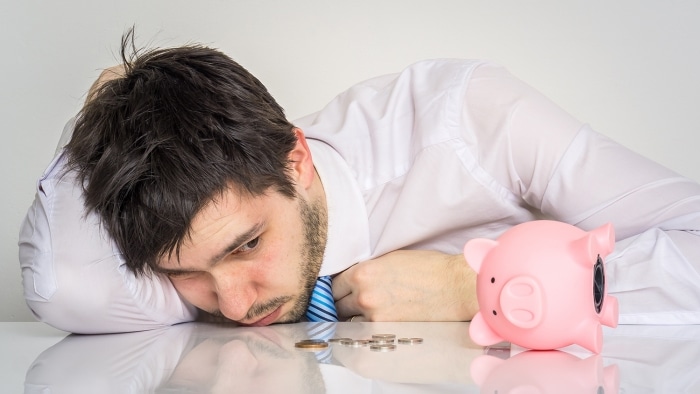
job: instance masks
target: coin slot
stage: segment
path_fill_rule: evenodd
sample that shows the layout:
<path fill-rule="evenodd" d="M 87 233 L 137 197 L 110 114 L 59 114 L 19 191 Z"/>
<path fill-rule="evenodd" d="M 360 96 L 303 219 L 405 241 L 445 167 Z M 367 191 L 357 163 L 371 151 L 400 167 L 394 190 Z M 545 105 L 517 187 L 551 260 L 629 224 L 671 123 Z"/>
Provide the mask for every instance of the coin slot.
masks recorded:
<path fill-rule="evenodd" d="M 596 313 L 600 313 L 602 309 L 602 306 L 604 299 L 605 281 L 604 268 L 602 259 L 599 254 L 594 268 L 593 292 L 594 300 L 594 305 Z"/>

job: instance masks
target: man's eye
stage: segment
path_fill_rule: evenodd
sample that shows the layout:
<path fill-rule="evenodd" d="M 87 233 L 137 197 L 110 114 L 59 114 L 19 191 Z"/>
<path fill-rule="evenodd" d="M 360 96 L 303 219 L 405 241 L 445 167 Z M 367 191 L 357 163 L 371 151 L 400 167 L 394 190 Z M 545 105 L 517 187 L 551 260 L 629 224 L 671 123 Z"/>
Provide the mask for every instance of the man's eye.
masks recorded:
<path fill-rule="evenodd" d="M 167 276 L 171 279 L 185 279 L 193 277 L 197 274 L 193 271 L 171 271 L 166 273 Z"/>
<path fill-rule="evenodd" d="M 251 250 L 257 247 L 260 238 L 256 237 L 242 246 L 238 251 L 241 252 L 246 252 Z"/>

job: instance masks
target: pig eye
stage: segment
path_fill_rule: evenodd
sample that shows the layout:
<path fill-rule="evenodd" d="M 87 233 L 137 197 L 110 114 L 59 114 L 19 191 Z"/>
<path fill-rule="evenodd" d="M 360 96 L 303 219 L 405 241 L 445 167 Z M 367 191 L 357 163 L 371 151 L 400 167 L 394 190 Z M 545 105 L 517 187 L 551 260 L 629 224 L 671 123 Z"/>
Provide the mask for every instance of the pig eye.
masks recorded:
<path fill-rule="evenodd" d="M 491 279 L 491 283 L 495 283 L 495 279 L 493 276 Z"/>
<path fill-rule="evenodd" d="M 497 314 L 496 310 L 493 310 L 492 312 L 494 316 L 497 316 Z"/>

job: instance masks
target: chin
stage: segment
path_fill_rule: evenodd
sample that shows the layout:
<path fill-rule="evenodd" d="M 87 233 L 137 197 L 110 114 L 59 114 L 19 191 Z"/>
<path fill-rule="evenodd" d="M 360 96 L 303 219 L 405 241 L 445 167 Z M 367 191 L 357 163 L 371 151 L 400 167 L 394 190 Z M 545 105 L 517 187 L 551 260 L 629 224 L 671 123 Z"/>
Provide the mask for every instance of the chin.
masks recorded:
<path fill-rule="evenodd" d="M 305 314 L 306 309 L 305 305 L 301 305 L 295 304 L 292 310 L 281 316 L 279 320 L 275 324 L 279 323 L 280 324 L 284 324 L 297 323 L 303 321 Z"/>

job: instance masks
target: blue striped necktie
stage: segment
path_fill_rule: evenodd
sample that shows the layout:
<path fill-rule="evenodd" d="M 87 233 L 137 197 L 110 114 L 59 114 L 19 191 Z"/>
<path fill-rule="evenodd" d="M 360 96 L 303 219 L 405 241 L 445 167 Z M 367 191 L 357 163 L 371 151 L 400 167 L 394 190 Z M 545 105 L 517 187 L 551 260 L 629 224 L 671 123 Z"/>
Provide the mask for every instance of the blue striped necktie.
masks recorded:
<path fill-rule="evenodd" d="M 319 277 L 313 290 L 307 311 L 306 312 L 306 317 L 308 321 L 315 322 L 323 321 L 328 322 L 337 322 L 338 319 L 331 288 L 331 276 L 322 276 L 324 277 Z"/>
<path fill-rule="evenodd" d="M 337 322 L 330 322 L 322 321 L 320 322 L 306 322 L 306 329 L 308 338 L 326 341 L 326 342 L 335 337 L 335 333 Z M 330 345 L 329 347 L 313 352 L 318 362 L 325 364 L 333 364 L 333 357 L 332 348 Z"/>

